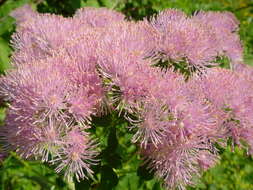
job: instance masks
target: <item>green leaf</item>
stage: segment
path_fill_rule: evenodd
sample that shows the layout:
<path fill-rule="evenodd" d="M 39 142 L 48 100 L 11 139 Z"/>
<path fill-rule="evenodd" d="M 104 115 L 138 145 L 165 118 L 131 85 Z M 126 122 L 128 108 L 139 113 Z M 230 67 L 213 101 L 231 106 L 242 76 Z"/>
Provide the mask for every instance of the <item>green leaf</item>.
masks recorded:
<path fill-rule="evenodd" d="M 11 50 L 7 42 L 0 37 L 0 73 L 1 73 L 5 72 L 3 71 L 9 68 L 10 67 L 10 63 L 9 65 L 10 61 L 9 56 L 10 56 Z"/>
<path fill-rule="evenodd" d="M 13 30 L 15 22 L 15 19 L 9 16 L 5 16 L 7 17 L 2 18 L 0 24 L 0 35 L 2 35 L 7 32 L 11 32 Z"/>
<path fill-rule="evenodd" d="M 102 2 L 103 6 L 107 7 L 108 8 L 115 8 L 117 5 L 119 1 L 120 0 L 99 0 Z"/>
<path fill-rule="evenodd" d="M 1 126 L 5 118 L 5 108 L 0 107 L 0 126 Z"/>
<path fill-rule="evenodd" d="M 115 189 L 116 190 L 120 190 L 124 189 L 131 190 L 139 190 L 138 184 L 139 180 L 139 177 L 135 174 L 137 173 L 130 173 L 126 174 L 127 175 L 121 177 L 119 183 Z"/>
<path fill-rule="evenodd" d="M 81 3 L 81 7 L 100 7 L 100 5 L 97 0 L 82 0 Z"/>
<path fill-rule="evenodd" d="M 29 161 L 25 161 L 18 157 L 15 153 L 11 153 L 11 154 L 3 163 L 2 167 L 0 167 L 0 175 L 2 183 L 2 189 L 7 190 L 63 190 L 68 190 L 67 184 L 61 178 L 60 180 L 58 176 L 54 171 L 43 164 L 39 162 Z"/>
<path fill-rule="evenodd" d="M 152 190 L 161 190 L 161 185 L 157 182 L 153 185 Z"/>
<path fill-rule="evenodd" d="M 117 175 L 110 166 L 106 165 L 105 165 L 101 167 L 101 183 L 99 189 L 103 190 L 108 189 L 108 190 L 113 188 L 114 187 L 118 184 L 118 177 Z"/>
<path fill-rule="evenodd" d="M 70 3 L 71 7 L 76 10 L 77 9 L 81 7 L 81 0 L 71 0 Z"/>

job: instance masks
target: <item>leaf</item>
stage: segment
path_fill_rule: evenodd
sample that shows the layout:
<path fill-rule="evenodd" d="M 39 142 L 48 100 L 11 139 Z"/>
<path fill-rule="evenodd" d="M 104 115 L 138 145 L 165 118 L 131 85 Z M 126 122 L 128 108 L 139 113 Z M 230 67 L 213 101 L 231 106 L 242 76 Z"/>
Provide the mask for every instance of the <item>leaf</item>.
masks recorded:
<path fill-rule="evenodd" d="M 101 167 L 101 183 L 99 189 L 103 190 L 108 189 L 108 190 L 113 188 L 114 187 L 118 184 L 118 177 L 117 175 L 110 166 L 106 165 L 105 165 Z"/>
<path fill-rule="evenodd" d="M 97 0 L 82 0 L 81 3 L 81 7 L 100 7 L 100 6 Z"/>
<path fill-rule="evenodd" d="M 5 16 L 7 17 L 2 18 L 0 24 L 0 35 L 2 35 L 7 32 L 11 32 L 11 30 L 13 30 L 15 22 L 15 19 L 9 16 Z"/>
<path fill-rule="evenodd" d="M 139 177 L 135 174 L 137 173 L 130 173 L 126 174 L 127 175 L 121 177 L 119 183 L 116 187 L 115 190 L 120 190 L 124 189 L 131 190 L 140 190 L 138 183 L 139 181 Z"/>
<path fill-rule="evenodd" d="M 153 187 L 152 190 L 161 190 L 161 185 L 157 182 L 156 182 Z"/>
<path fill-rule="evenodd" d="M 1 126 L 5 118 L 5 108 L 0 107 L 0 126 Z"/>
<path fill-rule="evenodd" d="M 9 46 L 8 47 L 8 43 L 0 37 L 0 73 L 1 73 L 5 72 L 3 71 L 9 68 L 10 66 L 9 61 L 10 63 L 9 55 L 10 57 L 11 50 Z"/>
<path fill-rule="evenodd" d="M 105 6 L 108 8 L 115 8 L 119 2 L 119 0 L 100 0 L 104 7 Z"/>
<path fill-rule="evenodd" d="M 81 7 L 81 0 L 71 0 L 70 3 L 71 7 L 75 10 Z"/>
<path fill-rule="evenodd" d="M 57 190 L 67 190 L 68 188 L 67 184 L 61 179 L 57 175 L 54 170 L 52 170 L 43 164 L 39 162 L 29 161 L 25 161 L 18 157 L 15 153 L 11 153 L 11 155 L 4 161 L 2 166 L 0 169 L 0 175 L 2 183 L 2 189 L 9 190 L 15 189 L 34 190 L 48 190 L 52 189 Z"/>

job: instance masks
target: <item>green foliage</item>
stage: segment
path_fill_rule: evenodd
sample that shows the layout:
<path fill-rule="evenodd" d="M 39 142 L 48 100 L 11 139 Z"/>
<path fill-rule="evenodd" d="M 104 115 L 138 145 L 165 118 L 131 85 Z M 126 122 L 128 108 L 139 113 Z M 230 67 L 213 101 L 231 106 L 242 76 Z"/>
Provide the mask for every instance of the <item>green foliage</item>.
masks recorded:
<path fill-rule="evenodd" d="M 95 172 L 94 179 L 85 180 L 80 183 L 82 184 L 76 183 L 76 190 L 81 190 L 85 189 L 89 190 L 93 189 L 104 190 L 110 189 L 120 190 L 124 189 L 135 190 L 139 189 L 142 190 L 146 190 L 161 189 L 158 181 L 154 178 L 152 173 L 146 169 L 146 166 L 142 164 L 142 162 L 138 154 L 136 154 L 138 150 L 135 144 L 131 143 L 132 134 L 127 128 L 128 124 L 123 117 L 118 117 L 117 113 L 114 112 L 102 117 L 94 117 L 92 122 L 94 126 L 90 129 L 99 139 L 100 149 L 101 147 L 99 158 L 101 161 L 101 163 L 93 168 Z"/>
<path fill-rule="evenodd" d="M 65 190 L 69 189 L 67 184 L 61 177 L 56 174 L 48 167 L 38 162 L 32 161 L 28 162 L 20 159 L 16 154 L 12 153 L 2 164 L 0 171 L 0 177 L 1 181 L 0 188 L 4 190 L 61 190 Z"/>
<path fill-rule="evenodd" d="M 189 190 L 245 190 L 252 190 L 253 188 L 252 178 L 253 174 L 253 162 L 252 157 L 247 156 L 245 151 L 240 150 L 236 146 L 234 152 L 229 148 L 223 151 L 221 159 L 221 163 L 215 167 L 211 169 L 203 175 L 201 182 L 196 188 L 189 188 Z"/>
<path fill-rule="evenodd" d="M 11 51 L 10 47 L 9 46 L 6 41 L 7 40 L 5 40 L 0 37 L 0 73 L 3 73 L 5 69 L 6 70 L 8 67 L 9 69 L 9 62 L 10 62 L 9 58 Z"/>
<path fill-rule="evenodd" d="M 93 126 L 90 130 L 96 139 L 97 137 L 101 154 L 97 157 L 102 161 L 99 164 L 93 167 L 95 174 L 93 179 L 84 180 L 80 182 L 66 182 L 61 175 L 56 174 L 51 166 L 47 166 L 36 161 L 25 161 L 13 153 L 3 162 L 0 165 L 0 189 L 7 190 L 73 190 L 92 190 L 96 189 L 101 190 L 159 190 L 163 189 L 160 183 L 146 167 L 138 154 L 138 145 L 131 143 L 131 138 L 134 131 L 129 131 L 128 127 L 129 125 L 124 119 L 118 117 L 117 113 L 112 113 L 101 118 L 93 117 Z M 106 7 L 120 11 L 128 16 L 137 20 L 145 16 L 149 16 L 166 8 L 178 8 L 184 11 L 190 15 L 199 10 L 225 10 L 232 11 L 241 22 L 240 31 L 241 38 L 245 47 L 245 60 L 247 64 L 253 64 L 253 5 L 251 0 L 148 0 L 46 0 L 42 1 L 34 0 L 5 0 L 0 2 L 0 73 L 4 73 L 5 70 L 10 67 L 10 56 L 12 50 L 9 43 L 10 37 L 15 29 L 14 20 L 8 15 L 12 10 L 27 3 L 31 4 L 34 8 L 41 12 L 47 12 L 71 16 L 78 8 L 87 6 L 100 7 Z M 247 156 L 245 152 L 240 151 L 237 147 L 233 153 L 229 148 L 222 151 L 220 164 L 205 173 L 196 188 L 189 187 L 188 190 L 249 190 L 253 189 L 253 184 L 252 180 L 253 172 L 253 162 L 251 157 Z M 0 104 L 0 125 L 3 125 L 5 109 Z M 227 68 L 227 61 L 223 59 L 219 61 Z"/>

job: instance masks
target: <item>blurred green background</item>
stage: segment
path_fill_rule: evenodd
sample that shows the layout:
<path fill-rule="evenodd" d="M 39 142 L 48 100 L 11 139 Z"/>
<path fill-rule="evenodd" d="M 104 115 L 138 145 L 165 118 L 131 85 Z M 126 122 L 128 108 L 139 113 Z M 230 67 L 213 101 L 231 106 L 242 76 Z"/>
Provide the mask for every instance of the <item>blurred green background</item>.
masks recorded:
<path fill-rule="evenodd" d="M 0 190 L 86 190 L 90 189 L 109 190 L 113 189 L 118 190 L 162 190 L 159 180 L 154 178 L 152 173 L 148 172 L 137 153 L 138 151 L 137 147 L 131 143 L 131 138 L 132 134 L 126 129 L 127 124 L 125 120 L 117 117 L 116 113 L 100 118 L 93 118 L 93 125 L 92 130 L 94 135 L 99 137 L 101 152 L 100 157 L 101 163 L 93 168 L 95 172 L 94 179 L 84 180 L 79 183 L 75 182 L 67 182 L 63 179 L 62 174 L 56 175 L 52 166 L 34 161 L 25 161 L 16 155 L 15 153 L 11 153 L 4 161 L 0 161 Z M 8 15 L 14 9 L 28 3 L 35 9 L 40 12 L 47 12 L 71 16 L 78 8 L 87 6 L 102 7 L 106 7 L 120 11 L 129 17 L 138 20 L 146 16 L 150 16 L 166 8 L 178 8 L 184 11 L 190 15 L 199 10 L 225 10 L 233 12 L 240 21 L 240 34 L 242 42 L 244 45 L 244 58 L 246 64 L 253 64 L 253 0 L 43 0 L 0 0 L 0 73 L 4 74 L 5 70 L 10 68 L 10 57 L 12 50 L 9 42 L 11 35 L 15 30 L 15 20 Z M 197 186 L 193 188 L 189 186 L 188 190 L 253 190 L 253 162 L 252 157 L 247 155 L 245 151 L 240 150 L 236 147 L 234 151 L 229 148 L 220 150 L 221 154 L 221 159 L 219 164 L 212 169 L 204 173 Z M 0 125 L 4 124 L 5 105 L 0 102 Z"/>

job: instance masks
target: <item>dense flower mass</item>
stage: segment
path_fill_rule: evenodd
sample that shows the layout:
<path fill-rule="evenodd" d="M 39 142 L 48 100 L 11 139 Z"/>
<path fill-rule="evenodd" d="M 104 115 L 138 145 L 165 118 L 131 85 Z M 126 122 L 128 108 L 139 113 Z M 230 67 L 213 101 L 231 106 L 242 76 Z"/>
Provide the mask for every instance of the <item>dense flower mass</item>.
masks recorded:
<path fill-rule="evenodd" d="M 17 30 L 12 39 L 14 50 L 12 58 L 14 66 L 0 80 L 0 97 L 9 104 L 4 128 L 3 126 L 0 132 L 5 151 L 15 151 L 25 158 L 35 158 L 56 165 L 56 172 L 65 171 L 65 177 L 70 178 L 74 176 L 79 180 L 94 175 L 91 166 L 98 163 L 98 145 L 88 130 L 91 126 L 91 116 L 100 116 L 110 109 L 117 111 L 125 117 L 136 131 L 131 142 L 139 144 L 141 155 L 150 169 L 154 171 L 157 177 L 162 177 L 166 188 L 183 190 L 188 185 L 194 185 L 194 179 L 203 171 L 215 165 L 219 159 L 218 152 L 215 145 L 226 146 L 228 139 L 253 153 L 253 87 L 252 68 L 243 64 L 242 46 L 237 32 L 239 23 L 233 14 L 226 12 L 199 12 L 190 17 L 176 9 L 168 9 L 151 18 L 140 21 L 128 21 L 123 14 L 104 8 L 85 8 L 78 10 L 72 18 L 34 12 L 28 5 L 14 11 L 11 15 L 17 19 Z M 221 57 L 227 57 L 230 62 L 230 69 L 218 68 Z"/>

